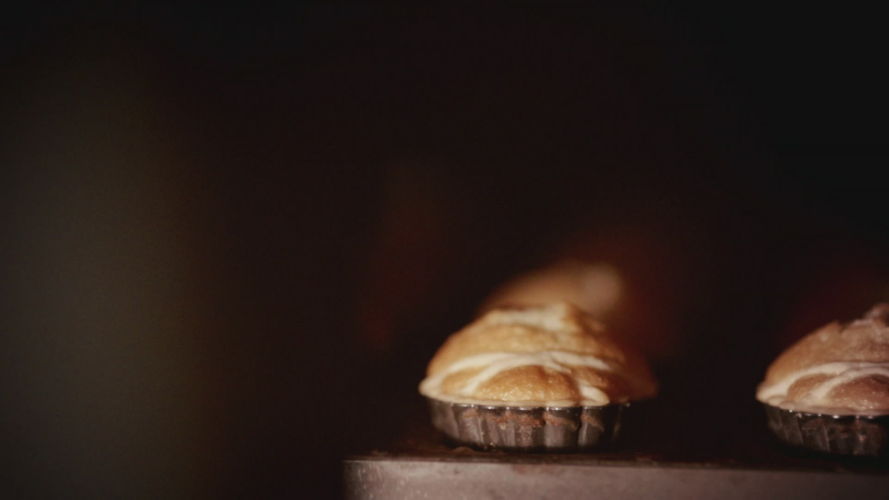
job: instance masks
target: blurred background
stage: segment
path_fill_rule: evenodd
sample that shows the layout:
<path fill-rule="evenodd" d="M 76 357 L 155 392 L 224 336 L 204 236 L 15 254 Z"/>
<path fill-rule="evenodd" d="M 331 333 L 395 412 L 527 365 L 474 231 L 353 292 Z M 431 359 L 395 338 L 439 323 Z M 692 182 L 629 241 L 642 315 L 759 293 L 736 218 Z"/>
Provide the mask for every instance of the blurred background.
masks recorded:
<path fill-rule="evenodd" d="M 605 264 L 616 273 L 623 291 L 612 319 L 652 357 L 668 398 L 697 409 L 752 404 L 753 389 L 771 358 L 790 342 L 829 320 L 853 318 L 889 295 L 889 222 L 885 215 L 887 81 L 873 13 L 740 8 L 608 10 L 562 4 L 548 9 L 528 3 L 499 8 L 429 8 L 355 4 L 209 8 L 171 2 L 19 5 L 0 17 L 0 182 L 3 345 L 0 366 L 5 496 L 144 497 L 294 496 L 307 491 L 338 495 L 341 457 L 352 451 L 384 446 L 410 417 L 425 364 L 445 337 L 471 319 L 490 292 L 516 275 L 565 257 Z M 706 401 L 689 395 L 710 385 L 721 389 Z"/>

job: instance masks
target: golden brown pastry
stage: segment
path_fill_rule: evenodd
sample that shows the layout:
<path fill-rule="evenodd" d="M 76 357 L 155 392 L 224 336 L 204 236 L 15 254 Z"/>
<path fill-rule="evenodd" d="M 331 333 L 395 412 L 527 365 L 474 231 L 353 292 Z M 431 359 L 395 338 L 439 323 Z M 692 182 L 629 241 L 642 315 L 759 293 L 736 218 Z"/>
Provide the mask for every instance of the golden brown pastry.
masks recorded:
<path fill-rule="evenodd" d="M 889 304 L 877 304 L 863 318 L 844 324 L 833 322 L 808 335 L 790 347 L 773 362 L 767 371 L 765 379 L 758 388 L 757 399 L 766 404 L 789 410 L 813 413 L 827 413 L 835 415 L 874 415 L 889 414 Z"/>
<path fill-rule="evenodd" d="M 505 406 L 600 406 L 612 403 L 624 403 L 653 396 L 656 391 L 656 384 L 646 363 L 638 354 L 610 337 L 604 326 L 576 307 L 567 303 L 558 303 L 543 306 L 494 309 L 450 337 L 439 350 L 428 366 L 426 379 L 420 384 L 420 392 L 427 397 L 454 403 L 470 403 Z"/>

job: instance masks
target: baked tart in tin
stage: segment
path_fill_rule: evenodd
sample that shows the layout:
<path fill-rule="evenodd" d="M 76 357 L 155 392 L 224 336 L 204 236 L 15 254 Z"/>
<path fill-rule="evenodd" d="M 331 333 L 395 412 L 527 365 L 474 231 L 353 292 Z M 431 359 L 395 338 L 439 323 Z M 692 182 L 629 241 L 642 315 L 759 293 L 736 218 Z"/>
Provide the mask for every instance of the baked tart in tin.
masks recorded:
<path fill-rule="evenodd" d="M 889 453 L 889 304 L 877 304 L 860 319 L 845 323 L 833 322 L 806 336 L 783 352 L 770 366 L 756 394 L 758 400 L 765 405 L 769 428 L 784 442 L 826 453 L 863 456 L 881 456 Z"/>
<path fill-rule="evenodd" d="M 427 376 L 420 385 L 420 392 L 428 398 L 434 426 L 454 441 L 485 449 L 552 450 L 578 450 L 608 445 L 618 436 L 621 415 L 632 402 L 652 397 L 656 392 L 656 383 L 647 364 L 640 355 L 614 338 L 603 324 L 569 303 L 556 303 L 540 306 L 493 309 L 447 339 L 428 365 Z"/>

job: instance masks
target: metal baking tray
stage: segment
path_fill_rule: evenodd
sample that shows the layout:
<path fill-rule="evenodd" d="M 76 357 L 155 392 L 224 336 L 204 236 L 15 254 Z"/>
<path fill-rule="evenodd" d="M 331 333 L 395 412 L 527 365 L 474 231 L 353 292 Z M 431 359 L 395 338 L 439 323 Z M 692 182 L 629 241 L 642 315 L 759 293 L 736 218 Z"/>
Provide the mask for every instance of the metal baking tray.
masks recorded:
<path fill-rule="evenodd" d="M 414 411 L 399 438 L 380 447 L 350 455 L 343 461 L 344 485 L 346 498 L 611 498 L 703 498 L 756 499 L 885 498 L 889 497 L 889 463 L 886 459 L 866 459 L 823 455 L 784 445 L 768 431 L 763 411 L 754 402 L 725 411 L 717 407 L 689 407 L 683 411 L 666 401 L 654 402 L 625 423 L 622 439 L 612 447 L 594 452 L 562 453 L 525 453 L 477 450 L 450 442 L 430 425 L 422 411 Z"/>

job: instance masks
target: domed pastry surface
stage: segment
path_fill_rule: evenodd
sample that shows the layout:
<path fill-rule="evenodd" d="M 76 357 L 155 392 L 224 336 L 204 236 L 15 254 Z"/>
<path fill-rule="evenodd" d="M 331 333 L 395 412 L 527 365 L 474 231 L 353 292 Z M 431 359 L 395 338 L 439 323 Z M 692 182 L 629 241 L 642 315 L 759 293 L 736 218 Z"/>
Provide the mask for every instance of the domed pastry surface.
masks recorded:
<path fill-rule="evenodd" d="M 622 403 L 654 396 L 656 385 L 647 364 L 637 353 L 610 336 L 604 326 L 576 307 L 565 302 L 543 306 L 494 309 L 450 337 L 439 350 L 428 366 L 426 379 L 419 385 L 422 395 L 444 401 L 502 406 L 600 406 L 612 403 Z"/>
<path fill-rule="evenodd" d="M 876 415 L 889 414 L 889 304 L 877 304 L 861 318 L 845 324 L 833 322 L 808 335 L 783 352 L 771 365 L 757 391 L 757 399 L 764 403 L 789 410 L 840 415 Z"/>

